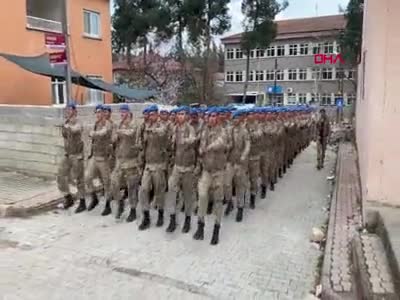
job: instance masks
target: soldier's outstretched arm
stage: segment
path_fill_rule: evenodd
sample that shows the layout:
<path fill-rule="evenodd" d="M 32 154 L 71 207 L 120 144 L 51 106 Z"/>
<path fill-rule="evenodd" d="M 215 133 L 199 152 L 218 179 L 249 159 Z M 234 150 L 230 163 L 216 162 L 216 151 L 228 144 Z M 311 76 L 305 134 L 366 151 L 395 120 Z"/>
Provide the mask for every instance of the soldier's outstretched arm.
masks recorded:
<path fill-rule="evenodd" d="M 82 123 L 81 125 L 78 121 L 76 124 L 69 124 L 68 126 L 71 131 L 71 132 L 75 133 L 82 132 L 83 130 Z"/>
<path fill-rule="evenodd" d="M 189 135 L 188 137 L 183 139 L 183 143 L 187 145 L 191 145 L 195 143 L 197 140 L 196 134 L 194 128 L 191 126 L 189 126 Z"/>
<path fill-rule="evenodd" d="M 94 130 L 91 132 L 91 136 L 94 137 L 100 137 L 104 136 L 108 133 L 109 129 L 107 126 L 104 126 L 103 128 L 97 131 Z"/>
<path fill-rule="evenodd" d="M 245 146 L 242 153 L 241 157 L 241 161 L 245 161 L 248 157 L 250 152 L 251 143 L 249 135 L 247 131 L 246 132 L 244 137 L 245 141 Z"/>
<path fill-rule="evenodd" d="M 227 142 L 227 135 L 225 130 L 224 129 L 221 133 L 221 135 L 208 146 L 207 149 L 209 151 L 213 151 L 222 149 L 226 148 Z"/>

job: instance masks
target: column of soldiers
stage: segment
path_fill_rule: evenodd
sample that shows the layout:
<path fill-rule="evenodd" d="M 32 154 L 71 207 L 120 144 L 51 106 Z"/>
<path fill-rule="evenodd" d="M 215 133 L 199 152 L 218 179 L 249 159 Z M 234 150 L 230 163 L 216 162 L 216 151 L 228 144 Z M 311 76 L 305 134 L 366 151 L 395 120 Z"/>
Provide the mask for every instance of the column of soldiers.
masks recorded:
<path fill-rule="evenodd" d="M 188 233 L 191 228 L 193 215 L 197 214 L 197 227 L 193 236 L 194 240 L 204 240 L 205 217 L 208 214 L 214 213 L 214 223 L 211 245 L 217 244 L 223 215 L 227 216 L 236 209 L 236 222 L 242 222 L 246 201 L 251 209 L 255 209 L 257 194 L 262 199 L 266 198 L 268 189 L 273 191 L 278 181 L 292 164 L 294 159 L 312 141 L 315 132 L 326 134 L 325 122 L 316 120 L 311 117 L 312 108 L 260 107 L 244 110 L 236 110 L 225 107 L 195 108 L 179 107 L 171 111 L 159 111 L 155 104 L 143 110 L 143 123 L 134 120 L 128 104 L 120 105 L 121 122 L 117 125 L 111 122 L 111 107 L 98 105 L 95 110 L 96 121 L 90 133 L 90 153 L 85 169 L 84 164 L 83 128 L 77 118 L 77 107 L 73 104 L 67 106 L 65 123 L 62 129 L 65 147 L 65 155 L 59 170 L 58 185 L 65 197 L 64 208 L 69 209 L 75 203 L 69 189 L 70 178 L 76 181 L 79 203 L 75 213 L 92 210 L 100 203 L 92 181 L 98 177 L 103 185 L 105 200 L 102 216 L 111 214 L 111 201 L 117 201 L 116 219 L 121 217 L 125 209 L 124 201 L 128 198 L 129 206 L 128 223 L 137 219 L 138 202 L 142 210 L 139 230 L 147 230 L 151 224 L 150 209 L 157 209 L 156 227 L 164 226 L 165 211 L 170 218 L 166 231 L 172 233 L 177 229 L 179 211 L 185 214 L 182 233 Z M 325 152 L 324 141 L 320 139 L 321 145 L 319 153 Z M 318 156 L 318 168 L 322 167 L 324 159 Z"/>

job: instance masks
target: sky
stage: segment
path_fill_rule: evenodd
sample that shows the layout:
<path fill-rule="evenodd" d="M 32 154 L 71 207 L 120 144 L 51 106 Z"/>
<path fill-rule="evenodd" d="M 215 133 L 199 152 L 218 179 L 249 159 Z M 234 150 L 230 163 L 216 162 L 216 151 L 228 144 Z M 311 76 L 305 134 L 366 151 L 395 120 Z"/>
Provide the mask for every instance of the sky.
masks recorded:
<path fill-rule="evenodd" d="M 277 20 L 296 18 L 312 17 L 317 16 L 331 15 L 339 13 L 339 5 L 345 8 L 350 0 L 288 0 L 289 4 L 288 8 L 277 16 Z M 243 19 L 241 12 L 241 4 L 242 0 L 231 0 L 229 5 L 230 13 L 232 17 L 232 25 L 230 30 L 222 36 L 227 36 L 233 34 L 241 32 L 242 28 L 241 24 Z M 113 5 L 113 0 L 111 0 L 111 8 Z"/>

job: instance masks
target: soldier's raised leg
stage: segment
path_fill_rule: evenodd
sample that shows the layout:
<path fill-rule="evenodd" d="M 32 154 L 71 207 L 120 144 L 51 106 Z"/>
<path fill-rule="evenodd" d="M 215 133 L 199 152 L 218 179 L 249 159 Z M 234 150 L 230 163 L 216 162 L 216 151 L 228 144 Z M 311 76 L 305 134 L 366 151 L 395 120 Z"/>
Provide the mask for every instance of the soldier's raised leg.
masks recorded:
<path fill-rule="evenodd" d="M 139 199 L 141 203 L 143 214 L 142 222 L 139 226 L 139 230 L 145 230 L 149 228 L 151 223 L 150 218 L 150 192 L 152 188 L 152 171 L 148 170 L 145 169 L 141 181 L 141 187 L 139 193 Z"/>
<path fill-rule="evenodd" d="M 139 185 L 140 181 L 140 175 L 139 170 L 135 169 L 130 169 L 126 171 L 126 176 L 128 192 L 128 196 L 130 208 L 129 214 L 126 220 L 128 222 L 132 222 L 136 219 L 137 215 L 136 210 L 138 202 Z"/>
<path fill-rule="evenodd" d="M 193 237 L 196 240 L 203 240 L 204 238 L 205 214 L 206 216 L 209 199 L 209 193 L 212 182 L 212 179 L 210 173 L 206 171 L 203 171 L 198 184 L 199 198 L 198 220 L 198 224 L 197 229 Z"/>
<path fill-rule="evenodd" d="M 93 158 L 89 159 L 86 170 L 85 175 L 85 179 L 86 189 L 87 193 L 91 196 L 91 201 L 88 207 L 88 211 L 92 210 L 97 206 L 99 202 L 95 188 L 93 182 L 94 178 L 96 178 L 98 174 L 98 169 L 97 171 L 96 163 Z"/>
<path fill-rule="evenodd" d="M 213 232 L 211 241 L 211 245 L 215 245 L 218 244 L 219 240 L 219 235 L 222 218 L 223 209 L 224 187 L 224 178 L 225 172 L 218 172 L 214 174 L 213 173 L 212 188 L 212 192 L 214 200 L 214 212 L 215 220 Z"/>
<path fill-rule="evenodd" d="M 57 181 L 58 188 L 63 195 L 64 196 L 64 200 L 63 205 L 64 209 L 68 209 L 68 208 L 72 207 L 74 202 L 70 191 L 69 182 L 69 178 L 72 167 L 72 163 L 70 159 L 66 157 L 64 157 L 61 162 L 58 170 Z"/>
<path fill-rule="evenodd" d="M 85 211 L 86 209 L 85 194 L 85 190 L 84 169 L 84 163 L 83 158 L 74 158 L 72 162 L 72 173 L 73 173 L 77 183 L 77 198 L 80 200 L 79 205 L 75 211 L 75 213 L 79 213 Z"/>

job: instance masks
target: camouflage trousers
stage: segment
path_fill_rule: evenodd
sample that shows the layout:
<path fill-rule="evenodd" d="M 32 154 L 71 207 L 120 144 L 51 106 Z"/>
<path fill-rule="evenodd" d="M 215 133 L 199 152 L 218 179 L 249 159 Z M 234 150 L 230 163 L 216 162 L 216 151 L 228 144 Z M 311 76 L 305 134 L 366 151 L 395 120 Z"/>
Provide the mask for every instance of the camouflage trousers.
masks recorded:
<path fill-rule="evenodd" d="M 324 165 L 325 155 L 327 144 L 327 139 L 318 139 L 317 144 L 317 166 L 323 167 L 322 166 Z"/>
<path fill-rule="evenodd" d="M 215 217 L 215 222 L 219 224 L 221 223 L 223 206 L 224 190 L 224 182 L 225 170 L 214 172 L 210 172 L 203 170 L 199 182 L 198 186 L 199 198 L 199 206 L 198 215 L 199 219 L 203 221 L 206 214 L 209 201 L 209 197 L 211 196 L 214 202 L 213 208 L 213 212 Z"/>
<path fill-rule="evenodd" d="M 168 182 L 168 192 L 167 197 L 168 201 L 171 205 L 171 214 L 177 214 L 181 207 L 176 203 L 180 196 L 182 196 L 186 216 L 191 216 L 193 211 L 194 199 L 193 189 L 194 177 L 193 170 L 186 170 L 179 167 L 175 166 L 172 171 L 171 175 Z"/>
<path fill-rule="evenodd" d="M 80 199 L 85 198 L 85 192 L 84 169 L 84 162 L 83 158 L 74 157 L 68 156 L 64 156 L 61 162 L 58 170 L 57 181 L 58 189 L 62 192 L 64 196 L 70 194 L 70 179 L 76 179 L 78 195 L 76 196 Z"/>
<path fill-rule="evenodd" d="M 102 157 L 93 157 L 89 159 L 86 170 L 85 179 L 88 194 L 92 194 L 95 190 L 93 182 L 94 179 L 99 177 L 102 183 L 104 188 L 105 198 L 109 200 L 111 196 L 110 183 L 110 168 L 108 160 Z"/>
<path fill-rule="evenodd" d="M 248 178 L 248 169 L 247 165 L 233 164 L 231 168 L 231 173 L 232 175 L 231 180 L 232 184 L 235 189 L 236 193 L 236 201 L 234 202 L 238 208 L 242 208 L 244 207 L 246 191 L 248 187 L 248 180 L 245 179 Z M 231 200 L 233 198 L 232 195 L 232 187 L 231 185 L 231 189 L 227 191 L 229 193 L 225 193 L 225 195 L 227 200 Z"/>
<path fill-rule="evenodd" d="M 142 205 L 142 210 L 146 211 L 150 210 L 150 194 L 153 189 L 154 197 L 155 204 L 158 209 L 164 209 L 165 200 L 166 180 L 166 173 L 164 168 L 160 167 L 153 167 L 146 166 L 141 180 L 141 188 L 139 194 L 139 198 Z"/>
<path fill-rule="evenodd" d="M 274 165 L 274 159 L 275 161 L 274 153 L 269 146 L 269 149 L 261 155 L 260 160 L 261 184 L 265 186 L 268 186 L 270 182 L 274 179 L 275 174 Z"/>
<path fill-rule="evenodd" d="M 139 186 L 141 178 L 141 172 L 139 168 L 134 164 L 130 164 L 125 161 L 121 161 L 117 160 L 114 170 L 111 176 L 111 187 L 113 198 L 114 200 L 118 201 L 122 200 L 122 196 L 120 191 L 122 187 L 127 187 L 128 191 L 128 196 L 130 207 L 134 209 L 137 205 L 138 201 L 138 196 Z"/>
<path fill-rule="evenodd" d="M 231 184 L 233 183 L 234 171 L 233 166 L 231 162 L 226 163 L 226 167 L 224 179 L 224 193 L 225 199 L 229 201 L 232 200 L 233 185 Z"/>
<path fill-rule="evenodd" d="M 251 158 L 249 161 L 249 174 L 250 188 L 250 192 L 252 195 L 256 195 L 258 191 L 258 182 L 260 175 L 260 158 Z"/>

